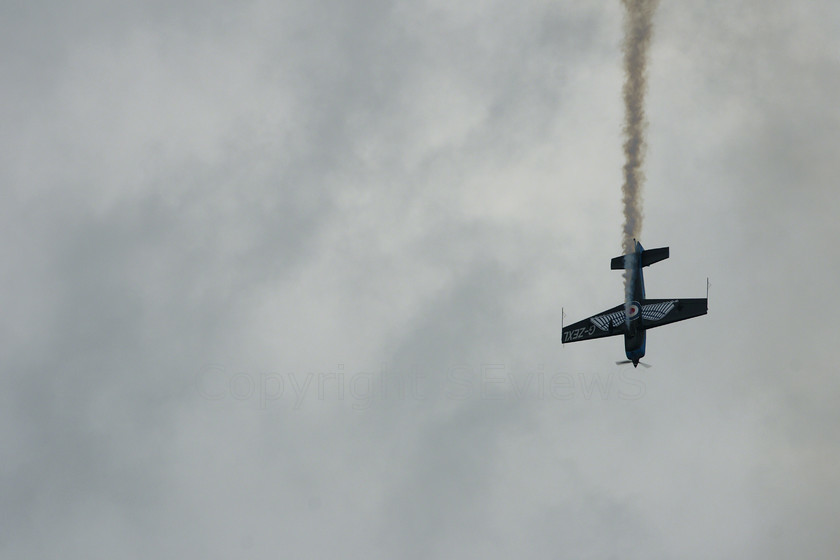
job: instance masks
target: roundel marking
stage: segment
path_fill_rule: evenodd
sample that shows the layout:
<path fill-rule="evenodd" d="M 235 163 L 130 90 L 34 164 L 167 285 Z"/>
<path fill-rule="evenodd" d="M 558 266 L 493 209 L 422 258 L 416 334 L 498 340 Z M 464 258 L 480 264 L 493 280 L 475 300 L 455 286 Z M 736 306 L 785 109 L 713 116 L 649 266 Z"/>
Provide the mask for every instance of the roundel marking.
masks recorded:
<path fill-rule="evenodd" d="M 629 307 L 628 312 L 628 316 L 629 318 L 633 318 L 639 314 L 640 310 L 640 306 L 637 302 L 633 302 Z"/>

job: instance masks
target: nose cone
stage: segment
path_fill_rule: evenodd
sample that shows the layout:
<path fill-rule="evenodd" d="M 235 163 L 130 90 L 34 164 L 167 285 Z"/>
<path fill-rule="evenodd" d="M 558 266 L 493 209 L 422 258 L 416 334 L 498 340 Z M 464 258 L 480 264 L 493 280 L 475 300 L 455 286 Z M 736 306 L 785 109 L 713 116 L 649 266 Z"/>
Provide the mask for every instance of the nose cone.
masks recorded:
<path fill-rule="evenodd" d="M 639 360 L 637 359 L 633 361 L 634 368 L 637 368 L 638 366 Z"/>

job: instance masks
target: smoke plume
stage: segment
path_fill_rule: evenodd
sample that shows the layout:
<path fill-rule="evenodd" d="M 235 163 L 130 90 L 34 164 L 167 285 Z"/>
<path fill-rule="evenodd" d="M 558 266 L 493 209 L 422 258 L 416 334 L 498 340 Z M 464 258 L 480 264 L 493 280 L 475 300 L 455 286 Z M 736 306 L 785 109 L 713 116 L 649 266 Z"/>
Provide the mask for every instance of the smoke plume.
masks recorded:
<path fill-rule="evenodd" d="M 625 163 L 623 167 L 624 181 L 622 188 L 624 216 L 622 247 L 624 254 L 631 254 L 635 249 L 633 238 L 638 238 L 641 231 L 643 214 L 642 209 L 641 190 L 644 179 L 643 166 L 646 145 L 644 136 L 645 128 L 644 98 L 646 89 L 646 67 L 647 53 L 652 34 L 652 17 L 659 0 L 621 0 L 625 7 L 624 31 L 625 35 L 623 44 L 625 79 L 623 90 L 623 98 L 625 106 L 624 145 Z M 625 281 L 626 301 L 632 296 L 631 276 L 628 270 L 624 274 Z"/>

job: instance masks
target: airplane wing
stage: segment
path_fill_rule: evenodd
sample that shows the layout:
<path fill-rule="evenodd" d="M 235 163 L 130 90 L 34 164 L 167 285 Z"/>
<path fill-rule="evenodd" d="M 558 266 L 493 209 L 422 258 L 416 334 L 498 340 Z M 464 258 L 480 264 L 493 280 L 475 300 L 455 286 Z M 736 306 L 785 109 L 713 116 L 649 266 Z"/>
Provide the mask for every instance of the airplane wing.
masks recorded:
<path fill-rule="evenodd" d="M 707 314 L 707 298 L 687 298 L 685 299 L 646 299 L 642 307 L 642 318 L 644 327 L 647 329 L 653 328 Z"/>
<path fill-rule="evenodd" d="M 624 334 L 626 328 L 625 323 L 625 316 L 624 303 L 603 312 L 570 325 L 563 328 L 562 341 L 563 343 L 586 340 L 617 335 Z"/>

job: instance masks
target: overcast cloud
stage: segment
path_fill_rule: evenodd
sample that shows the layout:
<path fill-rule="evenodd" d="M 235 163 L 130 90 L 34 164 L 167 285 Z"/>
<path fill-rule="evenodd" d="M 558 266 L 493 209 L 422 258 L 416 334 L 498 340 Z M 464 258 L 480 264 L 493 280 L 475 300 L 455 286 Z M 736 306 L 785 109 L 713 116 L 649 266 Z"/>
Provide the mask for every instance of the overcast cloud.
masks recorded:
<path fill-rule="evenodd" d="M 5 558 L 833 558 L 840 546 L 840 447 L 836 356 L 840 139 L 840 6 L 835 2 L 661 2 L 651 46 L 643 244 L 671 247 L 671 258 L 645 271 L 650 297 L 703 297 L 706 275 L 712 282 L 709 316 L 649 333 L 647 370 L 616 367 L 623 344 L 615 337 L 560 349 L 561 306 L 573 321 L 621 303 L 622 279 L 607 263 L 621 251 L 621 4 L 616 1 L 438 2 L 296 0 L 217 3 L 185 2 L 6 2 L 0 10 L 0 183 L 1 187 L 0 396 L 0 554 Z"/>

